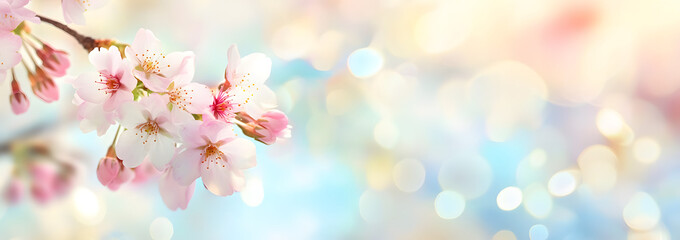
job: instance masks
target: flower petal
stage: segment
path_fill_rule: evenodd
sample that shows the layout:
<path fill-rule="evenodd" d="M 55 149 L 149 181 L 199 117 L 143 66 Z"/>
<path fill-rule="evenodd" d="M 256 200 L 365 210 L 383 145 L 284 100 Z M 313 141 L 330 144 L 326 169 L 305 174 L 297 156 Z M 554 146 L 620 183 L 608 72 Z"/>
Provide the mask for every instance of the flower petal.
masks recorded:
<path fill-rule="evenodd" d="M 95 103 L 103 103 L 108 96 L 105 91 L 99 89 L 103 87 L 101 84 L 97 83 L 101 78 L 99 74 L 95 72 L 87 72 L 82 74 L 75 79 L 73 84 L 76 89 L 76 93 L 84 100 L 88 102 Z"/>
<path fill-rule="evenodd" d="M 151 144 L 148 155 L 150 161 L 154 166 L 157 170 L 161 171 L 165 169 L 167 164 L 169 163 L 173 156 L 175 152 L 175 142 L 171 139 L 161 134 L 159 134 L 155 137 L 154 142 L 149 141 L 147 144 Z M 153 136 L 149 137 L 153 139 Z"/>
<path fill-rule="evenodd" d="M 143 111 L 145 111 L 143 106 L 137 102 L 127 102 L 123 103 L 119 109 L 120 123 L 122 126 L 131 130 L 138 126 L 138 125 L 147 121 L 146 117 L 144 116 Z"/>
<path fill-rule="evenodd" d="M 200 154 L 204 151 L 197 149 L 186 149 L 174 157 L 171 164 L 173 169 L 173 176 L 178 183 L 182 185 L 188 185 L 196 180 L 200 176 L 200 172 L 201 160 L 203 156 Z"/>
<path fill-rule="evenodd" d="M 228 196 L 233 194 L 234 190 L 232 172 L 232 168 L 228 166 L 223 167 L 221 164 L 217 163 L 213 164 L 208 161 L 203 162 L 200 168 L 201 172 L 201 176 L 204 184 L 207 189 L 214 194 L 220 196 Z"/>
<path fill-rule="evenodd" d="M 135 134 L 135 129 L 129 129 L 122 132 L 115 147 L 118 157 L 122 160 L 125 167 L 132 168 L 139 166 L 143 161 L 147 154 L 147 152 L 142 142 L 144 139 Z"/>
<path fill-rule="evenodd" d="M 235 139 L 223 145 L 219 148 L 226 156 L 230 166 L 236 169 L 246 169 L 251 168 L 257 165 L 256 160 L 256 152 L 255 145 L 250 141 L 240 138 L 235 138 Z"/>
<path fill-rule="evenodd" d="M 168 170 L 164 172 L 159 183 L 159 188 L 163 201 L 169 209 L 174 210 L 179 209 L 186 209 L 191 198 L 192 198 L 195 188 L 195 181 L 194 181 L 187 185 L 182 185 L 177 183 L 172 176 L 172 169 L 168 169 Z"/>
<path fill-rule="evenodd" d="M 268 79 L 270 75 L 272 62 L 265 54 L 261 53 L 254 53 L 246 56 L 241 59 L 240 64 L 236 72 L 236 79 L 243 78 L 247 82 L 253 84 L 262 84 Z"/>

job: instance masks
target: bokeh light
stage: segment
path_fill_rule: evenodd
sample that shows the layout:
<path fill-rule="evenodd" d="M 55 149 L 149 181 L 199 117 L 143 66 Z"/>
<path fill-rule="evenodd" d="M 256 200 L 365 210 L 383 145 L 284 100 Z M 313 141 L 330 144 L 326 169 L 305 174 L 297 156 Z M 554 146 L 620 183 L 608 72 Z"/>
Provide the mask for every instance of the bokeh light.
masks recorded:
<path fill-rule="evenodd" d="M 497 204 L 500 209 L 506 211 L 510 211 L 516 209 L 522 202 L 523 196 L 522 192 L 519 188 L 515 187 L 506 187 L 498 193 L 497 198 Z"/>
<path fill-rule="evenodd" d="M 463 212 L 465 210 L 466 202 L 462 195 L 454 191 L 447 191 L 440 192 L 437 196 L 434 203 L 436 212 L 441 218 L 446 219 L 453 219 L 459 217 Z"/>

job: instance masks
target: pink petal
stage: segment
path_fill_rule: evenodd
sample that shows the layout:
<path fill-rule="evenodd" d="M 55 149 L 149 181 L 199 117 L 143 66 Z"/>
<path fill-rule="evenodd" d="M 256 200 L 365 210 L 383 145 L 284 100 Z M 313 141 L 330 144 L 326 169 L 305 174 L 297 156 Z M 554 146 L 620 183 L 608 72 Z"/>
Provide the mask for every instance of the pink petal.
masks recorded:
<path fill-rule="evenodd" d="M 97 167 L 96 171 L 98 179 L 102 185 L 107 186 L 116 178 L 121 169 L 121 165 L 118 160 L 118 159 L 110 157 L 106 157 L 101 159 Z"/>
<path fill-rule="evenodd" d="M 21 60 L 21 56 L 18 51 L 21 47 L 22 42 L 20 37 L 12 33 L 0 31 L 0 60 L 3 64 L 0 65 L 0 71 L 9 69 L 13 67 L 18 64 Z M 0 81 L 4 80 L 4 77 L 0 79 Z"/>
<path fill-rule="evenodd" d="M 23 113 L 27 111 L 30 105 L 30 103 L 26 96 L 23 92 L 18 92 L 11 95 L 10 96 L 10 104 L 13 112 L 18 115 Z"/>
<path fill-rule="evenodd" d="M 104 103 L 103 106 L 104 111 L 109 111 L 107 112 L 113 111 L 119 108 L 123 103 L 130 102 L 134 100 L 134 97 L 132 93 L 127 91 L 123 91 L 119 90 L 108 98 Z"/>
<path fill-rule="evenodd" d="M 204 122 L 201 126 L 198 133 L 202 136 L 207 137 L 210 142 L 215 143 L 222 141 L 235 137 L 235 134 L 232 127 L 228 124 L 222 121 L 212 120 L 204 120 Z"/>
<path fill-rule="evenodd" d="M 163 200 L 167 207 L 172 210 L 181 209 L 186 209 L 190 200 L 193 195 L 195 187 L 195 181 L 187 185 L 182 185 L 177 183 L 172 176 L 172 169 L 169 169 L 164 172 L 162 177 L 159 183 L 159 189 Z"/>
<path fill-rule="evenodd" d="M 228 63 L 225 74 L 226 76 L 227 82 L 228 80 L 231 85 L 235 84 L 234 79 L 236 73 L 236 69 L 237 69 L 240 63 L 240 55 L 236 45 L 231 45 L 228 50 L 227 56 L 228 58 Z"/>
<path fill-rule="evenodd" d="M 159 53 L 161 49 L 161 42 L 150 30 L 141 28 L 143 29 L 139 29 L 131 45 L 130 46 L 135 54 L 140 54 L 140 55 L 136 56 L 132 55 L 127 55 L 127 51 L 125 56 L 132 58 L 141 58 L 141 54 L 147 53 L 146 52 Z"/>
<path fill-rule="evenodd" d="M 240 138 L 235 138 L 235 139 L 219 147 L 219 150 L 223 152 L 226 156 L 231 167 L 238 169 L 247 169 L 256 166 L 256 152 L 255 145 L 250 141 Z"/>
<path fill-rule="evenodd" d="M 208 112 L 213 100 L 212 93 L 210 89 L 206 86 L 202 84 L 194 83 L 189 83 L 170 92 L 173 97 L 170 99 L 177 105 L 189 112 L 195 114 L 200 114 Z"/>
<path fill-rule="evenodd" d="M 185 147 L 190 149 L 206 145 L 209 143 L 202 136 L 199 132 L 202 122 L 195 120 L 197 121 L 192 121 L 182 126 L 180 131 L 180 136 Z"/>
<path fill-rule="evenodd" d="M 62 9 L 64 17 L 65 23 L 69 24 L 73 23 L 81 25 L 85 25 L 85 20 L 84 13 L 85 9 L 80 5 L 79 0 L 62 0 Z"/>
<path fill-rule="evenodd" d="M 76 93 L 84 100 L 93 103 L 102 103 L 109 97 L 105 91 L 99 89 L 103 87 L 101 84 L 97 83 L 100 79 L 99 73 L 93 72 L 87 72 L 82 74 L 75 79 L 73 83 L 74 88 L 76 88 Z"/>
<path fill-rule="evenodd" d="M 201 163 L 202 155 L 199 155 L 204 151 L 197 149 L 186 149 L 175 156 L 172 162 L 173 176 L 178 183 L 185 186 L 190 184 L 194 182 L 200 175 L 200 167 Z"/>

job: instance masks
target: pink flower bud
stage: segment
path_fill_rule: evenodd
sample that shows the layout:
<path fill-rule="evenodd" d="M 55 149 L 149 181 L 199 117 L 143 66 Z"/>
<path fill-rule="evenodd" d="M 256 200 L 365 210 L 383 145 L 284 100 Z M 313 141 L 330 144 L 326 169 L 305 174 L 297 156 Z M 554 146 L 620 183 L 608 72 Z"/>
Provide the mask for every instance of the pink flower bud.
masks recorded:
<path fill-rule="evenodd" d="M 18 115 L 19 114 L 26 112 L 29 107 L 30 104 L 26 96 L 20 89 L 17 81 L 13 80 L 11 86 L 12 84 L 12 93 L 10 96 L 10 104 L 13 112 Z"/>
<path fill-rule="evenodd" d="M 290 137 L 290 127 L 288 124 L 288 119 L 285 114 L 277 110 L 271 110 L 264 113 L 260 118 L 256 120 L 246 113 L 242 112 L 237 113 L 238 126 L 241 128 L 244 134 L 268 145 L 275 143 L 278 138 L 286 138 Z"/>
<path fill-rule="evenodd" d="M 63 51 L 54 49 L 47 44 L 43 44 L 43 48 L 35 51 L 36 53 L 43 63 L 44 69 L 47 74 L 54 77 L 63 77 L 70 65 L 70 63 L 67 57 L 67 53 Z"/>
<path fill-rule="evenodd" d="M 50 76 L 45 73 L 41 68 L 36 68 L 36 73 L 29 73 L 28 77 L 31 82 L 31 86 L 34 94 L 46 102 L 50 102 L 58 100 L 59 96 L 59 89 Z"/>
<path fill-rule="evenodd" d="M 109 189 L 114 191 L 118 189 L 121 185 L 131 181 L 135 174 L 131 169 L 125 167 L 120 159 L 116 157 L 115 152 L 112 147 L 110 147 L 106 157 L 101 159 L 97 168 L 97 175 L 98 179 L 102 185 L 107 186 Z"/>

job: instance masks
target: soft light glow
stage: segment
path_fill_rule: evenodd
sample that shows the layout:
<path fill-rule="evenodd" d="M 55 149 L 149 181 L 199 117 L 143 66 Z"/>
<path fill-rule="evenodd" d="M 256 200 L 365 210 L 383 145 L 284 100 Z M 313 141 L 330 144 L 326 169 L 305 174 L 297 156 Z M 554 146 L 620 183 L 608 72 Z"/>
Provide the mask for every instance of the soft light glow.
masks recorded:
<path fill-rule="evenodd" d="M 257 177 L 252 177 L 247 179 L 245 188 L 240 192 L 241 200 L 247 205 L 253 207 L 259 206 L 262 202 L 264 197 L 264 191 L 262 185 L 262 181 Z"/>
<path fill-rule="evenodd" d="M 373 223 L 382 221 L 385 216 L 388 212 L 386 200 L 380 193 L 374 191 L 368 190 L 363 192 L 359 199 L 359 211 L 361 216 L 366 222 Z"/>
<path fill-rule="evenodd" d="M 599 111 L 596 117 L 596 124 L 598 129 L 603 135 L 609 139 L 624 145 L 628 145 L 633 140 L 634 134 L 632 130 L 626 123 L 620 113 L 612 109 L 606 108 Z"/>
<path fill-rule="evenodd" d="M 467 199 L 474 199 L 484 194 L 488 189 L 491 184 L 492 178 L 492 172 L 488 162 L 483 157 L 476 155 L 466 155 L 462 156 L 457 156 L 445 162 L 441 168 L 438 176 L 438 180 L 442 188 L 448 190 L 454 190 L 462 195 Z"/>
<path fill-rule="evenodd" d="M 463 213 L 466 204 L 465 200 L 462 195 L 454 191 L 445 190 L 437 195 L 435 202 L 435 209 L 437 213 L 441 218 L 446 219 L 453 219 L 459 217 Z"/>
<path fill-rule="evenodd" d="M 390 119 L 384 119 L 375 126 L 374 131 L 374 137 L 376 142 L 381 146 L 388 149 L 392 149 L 397 143 L 399 139 L 399 130 L 396 126 Z"/>
<path fill-rule="evenodd" d="M 656 140 L 646 137 L 644 138 L 640 138 L 635 141 L 633 147 L 633 152 L 635 159 L 642 163 L 649 164 L 655 162 L 659 157 L 661 153 L 661 148 Z"/>
<path fill-rule="evenodd" d="M 533 225 L 530 229 L 529 233 L 530 237 L 530 240 L 545 240 L 548 238 L 549 234 L 549 232 L 546 226 L 541 224 L 536 224 L 538 225 Z"/>
<path fill-rule="evenodd" d="M 512 187 L 507 187 L 500 191 L 497 196 L 497 204 L 500 209 L 506 211 L 510 211 L 516 209 L 522 202 L 522 192 L 518 187 L 510 186 Z"/>
<path fill-rule="evenodd" d="M 516 236 L 515 235 L 512 231 L 506 230 L 500 230 L 502 231 L 498 231 L 492 238 L 492 240 L 517 240 Z"/>
<path fill-rule="evenodd" d="M 408 159 L 398 162 L 393 169 L 393 176 L 395 184 L 399 189 L 405 192 L 415 192 L 421 187 L 424 182 L 426 173 L 425 169 L 419 160 L 412 159 Z"/>
<path fill-rule="evenodd" d="M 585 149 L 579 156 L 577 160 L 580 170 L 584 185 L 585 184 L 592 189 L 596 191 L 605 191 L 610 189 L 615 185 L 617 178 L 617 171 L 615 166 L 618 160 L 614 152 L 608 147 L 601 145 L 594 145 Z"/>
<path fill-rule="evenodd" d="M 545 187 L 539 184 L 533 184 L 525 189 L 523 199 L 524 206 L 528 213 L 533 216 L 540 219 L 547 217 L 550 213 L 552 209 L 553 205 L 553 201 L 551 195 L 546 191 Z"/>
<path fill-rule="evenodd" d="M 72 196 L 73 205 L 76 211 L 75 217 L 79 221 L 84 224 L 90 225 L 94 225 L 98 223 L 103 219 L 105 212 L 105 208 L 101 205 L 99 200 L 97 196 L 90 190 L 85 188 L 80 187 L 75 189 Z"/>
<path fill-rule="evenodd" d="M 436 9 L 431 12 L 424 14 L 416 23 L 414 31 L 416 41 L 419 47 L 428 53 L 434 54 L 449 51 L 463 42 L 469 34 L 471 30 L 473 13 L 471 4 L 475 1 L 452 0 L 443 2 Z"/>
<path fill-rule="evenodd" d="M 150 225 L 149 230 L 150 235 L 152 239 L 157 240 L 170 240 L 172 237 L 174 232 L 173 225 L 167 218 L 163 217 L 159 217 L 155 219 L 154 219 Z"/>
<path fill-rule="evenodd" d="M 566 170 L 555 173 L 551 178 L 548 183 L 548 187 L 549 191 L 553 196 L 560 197 L 566 196 L 574 192 L 576 188 L 577 184 L 576 176 L 578 172 L 575 170 Z"/>
<path fill-rule="evenodd" d="M 329 92 L 326 98 L 326 107 L 329 114 L 336 115 L 342 115 L 346 113 L 350 109 L 352 101 L 351 96 L 346 90 L 336 89 Z"/>
<path fill-rule="evenodd" d="M 661 213 L 658 205 L 654 199 L 648 194 L 644 192 L 637 192 L 630 200 L 623 209 L 623 217 L 625 222 L 631 229 L 640 231 L 649 230 L 655 227 L 659 221 Z"/>
<path fill-rule="evenodd" d="M 363 48 L 355 51 L 351 53 L 348 59 L 347 64 L 351 73 L 355 76 L 361 78 L 365 78 L 370 77 L 379 72 L 383 68 L 384 60 L 382 54 L 378 51 L 372 48 Z"/>

